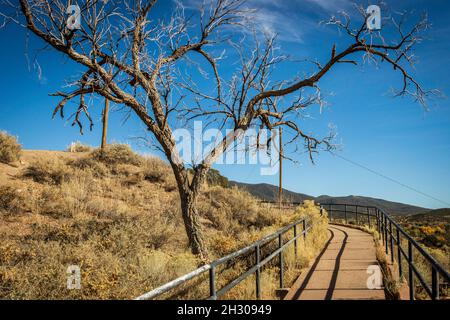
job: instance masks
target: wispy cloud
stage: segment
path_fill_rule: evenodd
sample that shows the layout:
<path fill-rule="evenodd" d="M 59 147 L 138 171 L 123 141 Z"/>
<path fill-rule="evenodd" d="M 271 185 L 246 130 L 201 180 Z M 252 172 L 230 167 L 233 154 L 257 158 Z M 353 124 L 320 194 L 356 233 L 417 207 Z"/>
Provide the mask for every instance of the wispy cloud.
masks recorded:
<path fill-rule="evenodd" d="M 349 0 L 285 0 L 281 1 L 267 0 L 248 0 L 245 5 L 257 11 L 252 13 L 252 20 L 256 28 L 263 32 L 271 34 L 277 34 L 280 41 L 298 43 L 304 42 L 306 35 L 310 32 L 316 29 L 320 21 L 339 11 L 349 9 L 353 2 Z M 179 1 L 188 9 L 194 9 L 199 8 L 204 1 L 202 0 L 173 0 Z"/>
<path fill-rule="evenodd" d="M 299 0 L 296 2 L 301 3 L 309 3 L 315 5 L 319 7 L 323 10 L 329 12 L 334 12 L 346 9 L 350 6 L 352 2 L 348 0 Z"/>

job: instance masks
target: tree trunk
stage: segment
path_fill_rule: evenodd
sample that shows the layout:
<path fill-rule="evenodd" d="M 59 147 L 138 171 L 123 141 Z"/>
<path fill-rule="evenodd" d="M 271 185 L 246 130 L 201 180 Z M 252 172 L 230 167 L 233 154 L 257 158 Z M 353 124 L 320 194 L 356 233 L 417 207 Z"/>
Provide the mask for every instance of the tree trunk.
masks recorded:
<path fill-rule="evenodd" d="M 181 211 L 186 233 L 188 237 L 188 244 L 193 254 L 198 255 L 204 262 L 208 262 L 209 257 L 207 248 L 203 237 L 197 209 L 197 200 L 200 193 L 201 186 L 204 181 L 209 168 L 208 166 L 201 166 L 195 169 L 192 181 L 190 181 L 188 171 L 184 166 L 176 148 L 174 141 L 159 135 L 159 140 L 164 149 L 166 155 L 169 160 L 173 173 L 177 182 L 178 190 L 180 198 Z M 167 134 L 167 138 L 171 136 L 171 134 Z"/>
<path fill-rule="evenodd" d="M 186 232 L 188 236 L 189 243 L 192 253 L 199 256 L 204 261 L 208 261 L 208 253 L 203 237 L 200 224 L 198 220 L 198 212 L 196 208 L 196 203 L 198 195 L 198 192 L 188 191 L 179 188 L 180 197 L 181 201 L 181 207 L 182 215 Z"/>

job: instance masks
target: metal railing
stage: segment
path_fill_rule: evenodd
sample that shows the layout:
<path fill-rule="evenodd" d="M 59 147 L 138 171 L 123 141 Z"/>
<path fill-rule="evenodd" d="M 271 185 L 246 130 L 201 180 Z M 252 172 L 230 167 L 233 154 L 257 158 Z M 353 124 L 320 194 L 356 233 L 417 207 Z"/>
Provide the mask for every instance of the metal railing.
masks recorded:
<path fill-rule="evenodd" d="M 440 292 L 443 286 L 449 287 L 450 281 L 450 273 L 424 249 L 420 244 L 404 231 L 402 227 L 389 216 L 384 210 L 371 206 L 367 206 L 344 204 L 321 204 L 321 207 L 327 210 L 330 222 L 337 221 L 345 222 L 346 224 L 353 223 L 357 225 L 364 225 L 366 224 L 370 227 L 374 226 L 379 234 L 379 238 L 382 242 L 386 254 L 390 256 L 391 262 L 397 261 L 399 277 L 402 279 L 404 275 L 403 265 L 405 261 L 408 269 L 409 298 L 413 301 L 416 297 L 416 277 L 419 281 L 418 284 L 426 293 L 429 298 L 436 300 L 441 299 Z M 420 271 L 415 263 L 414 250 L 419 254 L 415 257 L 420 257 L 427 265 L 431 270 L 431 286 L 425 279 L 425 275 Z M 407 249 L 406 251 L 403 245 L 406 241 Z"/>
<path fill-rule="evenodd" d="M 279 284 L 280 288 L 284 288 L 284 251 L 288 246 L 293 245 L 296 259 L 298 252 L 298 239 L 303 236 L 305 239 L 311 226 L 305 217 L 283 228 L 244 248 L 212 262 L 197 269 L 166 284 L 140 296 L 135 300 L 147 300 L 154 299 L 177 288 L 191 280 L 200 277 L 209 271 L 209 293 L 208 300 L 215 300 L 219 298 L 236 286 L 251 275 L 255 274 L 256 299 L 261 299 L 261 272 L 263 267 L 276 258 L 278 258 L 279 276 Z M 219 266 L 224 265 L 237 258 L 242 257 L 247 257 L 254 254 L 255 262 L 251 267 L 236 278 L 232 280 L 221 288 L 217 288 L 217 281 L 216 277 L 220 274 L 216 272 Z M 278 238 L 276 249 L 263 256 L 261 251 L 262 248 Z M 292 230 L 292 237 L 289 235 Z"/>

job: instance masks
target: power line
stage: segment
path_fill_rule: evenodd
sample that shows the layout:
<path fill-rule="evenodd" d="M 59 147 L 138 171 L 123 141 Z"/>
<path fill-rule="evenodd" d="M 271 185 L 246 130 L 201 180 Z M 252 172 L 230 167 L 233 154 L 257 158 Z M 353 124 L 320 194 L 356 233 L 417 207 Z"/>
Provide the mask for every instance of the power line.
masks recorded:
<path fill-rule="evenodd" d="M 363 165 L 331 151 L 330 152 L 330 153 L 339 158 L 354 165 L 372 173 L 383 178 L 401 186 L 417 193 L 434 200 L 442 203 L 446 205 L 446 206 L 450 206 L 450 203 L 447 202 L 443 200 L 437 198 L 433 196 L 415 188 L 407 185 L 395 179 L 389 177 L 383 174 L 369 168 Z"/>

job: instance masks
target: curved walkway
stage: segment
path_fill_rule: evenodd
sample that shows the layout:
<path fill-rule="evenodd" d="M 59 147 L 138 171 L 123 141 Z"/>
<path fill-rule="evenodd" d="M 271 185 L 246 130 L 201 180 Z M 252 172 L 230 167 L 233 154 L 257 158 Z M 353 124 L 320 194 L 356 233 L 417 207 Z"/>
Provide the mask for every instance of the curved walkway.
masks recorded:
<path fill-rule="evenodd" d="M 341 226 L 331 225 L 329 226 L 330 237 L 322 252 L 319 255 L 311 267 L 302 274 L 296 281 L 285 298 L 288 300 L 336 300 L 343 299 L 358 300 L 363 299 L 378 300 L 385 299 L 384 289 L 369 289 L 367 285 L 367 281 L 370 276 L 368 272 L 368 267 L 378 264 L 376 257 L 375 244 L 372 235 L 356 229 Z"/>

